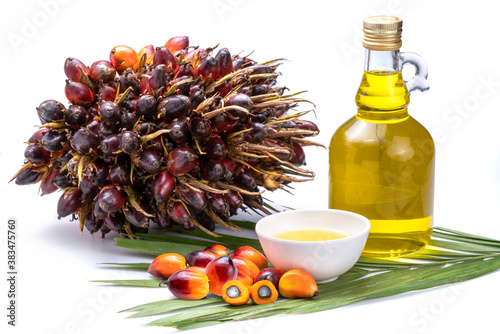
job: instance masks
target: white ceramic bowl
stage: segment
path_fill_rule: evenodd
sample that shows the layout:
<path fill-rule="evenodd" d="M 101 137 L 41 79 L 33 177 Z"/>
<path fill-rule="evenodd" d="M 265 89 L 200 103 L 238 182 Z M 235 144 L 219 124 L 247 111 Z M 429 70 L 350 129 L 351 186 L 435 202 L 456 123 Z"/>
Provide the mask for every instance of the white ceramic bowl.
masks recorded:
<path fill-rule="evenodd" d="M 255 229 L 265 254 L 272 265 L 285 271 L 293 269 L 301 269 L 312 275 L 317 283 L 325 283 L 333 280 L 353 267 L 359 258 L 365 245 L 371 225 L 368 219 L 358 214 L 339 210 L 326 209 L 324 210 L 301 210 L 287 211 L 270 215 L 260 220 L 256 225 Z M 279 239 L 272 236 L 278 233 L 291 230 L 305 229 L 306 228 L 330 229 L 350 235 L 344 238 L 324 241 L 294 241 Z"/>

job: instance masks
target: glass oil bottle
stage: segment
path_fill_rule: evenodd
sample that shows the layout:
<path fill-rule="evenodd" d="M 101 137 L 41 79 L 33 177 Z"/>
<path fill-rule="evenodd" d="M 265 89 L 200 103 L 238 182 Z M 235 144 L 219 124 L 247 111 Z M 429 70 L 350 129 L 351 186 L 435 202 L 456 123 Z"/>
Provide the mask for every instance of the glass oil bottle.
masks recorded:
<path fill-rule="evenodd" d="M 363 256 L 378 257 L 395 257 L 415 252 L 427 245 L 432 234 L 435 149 L 433 139 L 427 130 L 408 114 L 409 93 L 417 89 L 423 91 L 428 89 L 426 63 L 415 53 L 400 52 L 402 25 L 401 19 L 393 17 L 379 16 L 366 18 L 363 24 L 364 28 L 365 66 L 360 86 L 355 98 L 358 109 L 357 114 L 341 126 L 332 137 L 329 149 L 330 168 L 329 175 L 329 207 L 358 213 L 368 218 L 372 225 Z M 402 75 L 402 67 L 409 64 L 415 66 L 415 75 L 410 81 L 404 81 Z"/>

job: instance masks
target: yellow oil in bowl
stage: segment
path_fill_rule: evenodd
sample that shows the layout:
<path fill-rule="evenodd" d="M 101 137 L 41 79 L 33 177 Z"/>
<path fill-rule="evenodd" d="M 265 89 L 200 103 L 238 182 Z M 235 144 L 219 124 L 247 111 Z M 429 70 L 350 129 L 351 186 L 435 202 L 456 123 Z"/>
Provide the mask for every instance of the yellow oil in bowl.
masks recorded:
<path fill-rule="evenodd" d="M 273 237 L 280 239 L 294 241 L 324 241 L 344 238 L 348 236 L 348 234 L 329 229 L 313 228 L 309 228 L 307 229 L 301 229 L 284 231 L 273 235 Z"/>

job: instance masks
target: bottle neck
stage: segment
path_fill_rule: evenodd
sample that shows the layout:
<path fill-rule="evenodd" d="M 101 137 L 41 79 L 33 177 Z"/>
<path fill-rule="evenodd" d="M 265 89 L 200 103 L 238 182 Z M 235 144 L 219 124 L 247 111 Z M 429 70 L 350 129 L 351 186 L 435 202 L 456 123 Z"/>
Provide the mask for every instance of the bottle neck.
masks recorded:
<path fill-rule="evenodd" d="M 408 118 L 408 113 L 406 108 L 409 103 L 409 94 L 401 73 L 401 60 L 399 50 L 385 51 L 376 51 L 367 49 L 365 55 L 364 74 L 358 91 L 356 97 L 356 103 L 359 108 L 357 118 L 377 122 L 397 122 Z"/>

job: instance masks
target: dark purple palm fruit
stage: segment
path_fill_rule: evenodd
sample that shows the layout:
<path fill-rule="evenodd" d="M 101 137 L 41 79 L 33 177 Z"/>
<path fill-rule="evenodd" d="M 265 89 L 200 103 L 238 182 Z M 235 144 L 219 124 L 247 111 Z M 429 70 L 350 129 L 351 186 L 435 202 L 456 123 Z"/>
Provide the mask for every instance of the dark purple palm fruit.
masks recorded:
<path fill-rule="evenodd" d="M 66 145 L 68 141 L 68 140 L 66 132 L 62 131 L 52 130 L 48 130 L 44 135 L 41 141 L 41 144 L 44 149 L 50 152 L 57 152 L 63 149 Z"/>
<path fill-rule="evenodd" d="M 123 229 L 125 221 L 125 217 L 123 213 L 121 211 L 117 211 L 117 212 L 108 215 L 103 221 L 105 226 L 109 228 L 109 230 L 120 233 Z"/>
<path fill-rule="evenodd" d="M 265 74 L 274 72 L 274 69 L 271 67 L 267 65 L 259 64 L 255 64 L 247 67 L 245 68 L 248 69 L 252 70 L 252 74 Z"/>
<path fill-rule="evenodd" d="M 219 68 L 219 76 L 222 77 L 226 76 L 226 75 L 231 73 L 233 70 L 232 58 L 230 53 L 228 49 L 227 48 L 223 48 L 218 51 L 218 52 L 215 58 L 218 62 Z"/>
<path fill-rule="evenodd" d="M 317 132 L 319 132 L 319 130 L 318 126 L 314 123 L 310 121 L 304 120 L 295 120 L 295 122 L 297 125 L 299 129 L 312 131 Z"/>
<path fill-rule="evenodd" d="M 289 162 L 297 166 L 300 166 L 305 164 L 305 153 L 302 147 L 299 143 L 294 142 L 292 146 L 293 150 L 293 155 Z"/>
<path fill-rule="evenodd" d="M 119 125 L 121 129 L 130 130 L 132 130 L 136 124 L 138 120 L 138 115 L 134 112 L 123 112 L 120 117 L 120 121 Z"/>
<path fill-rule="evenodd" d="M 148 148 L 142 151 L 136 156 L 133 159 L 134 164 L 142 170 L 147 173 L 153 174 L 158 173 L 161 169 L 163 161 L 162 157 L 156 150 Z"/>
<path fill-rule="evenodd" d="M 241 195 L 237 192 L 232 190 L 229 190 L 224 196 L 226 200 L 230 207 L 230 212 L 232 213 L 236 213 L 236 210 L 241 207 L 243 203 L 243 199 Z"/>
<path fill-rule="evenodd" d="M 108 213 L 113 213 L 117 211 L 122 208 L 126 201 L 126 194 L 121 188 L 114 186 L 105 186 L 99 193 L 96 198 L 96 202 L 101 208 L 103 210 Z"/>
<path fill-rule="evenodd" d="M 55 177 L 53 183 L 56 187 L 60 189 L 64 189 L 75 186 L 76 184 L 76 179 L 71 175 L 67 169 L 65 169 L 58 173 Z"/>
<path fill-rule="evenodd" d="M 168 134 L 168 135 L 174 142 L 179 143 L 183 143 L 189 140 L 190 138 L 189 123 L 189 119 L 186 117 L 181 117 L 176 119 L 175 119 L 168 125 L 167 129 L 171 130 Z"/>
<path fill-rule="evenodd" d="M 140 146 L 140 141 L 139 137 L 135 132 L 126 130 L 122 133 L 120 137 L 120 146 L 122 150 L 126 153 L 131 154 L 135 153 L 139 148 Z"/>
<path fill-rule="evenodd" d="M 225 158 L 226 154 L 226 147 L 224 142 L 221 138 L 217 136 L 213 136 L 208 139 L 205 146 L 205 157 L 209 159 L 221 160 Z"/>
<path fill-rule="evenodd" d="M 223 195 L 221 194 L 211 194 L 211 196 L 208 201 L 209 206 L 214 210 L 214 212 L 218 214 L 219 216 L 228 217 L 229 213 L 229 205 L 227 201 Z"/>
<path fill-rule="evenodd" d="M 200 173 L 203 180 L 210 182 L 217 182 L 223 177 L 224 173 L 224 168 L 221 162 L 217 160 L 206 160 L 201 166 Z"/>
<path fill-rule="evenodd" d="M 107 179 L 109 172 L 109 164 L 101 162 L 96 162 L 94 168 L 87 167 L 84 172 L 85 176 L 82 179 L 80 183 L 80 188 L 83 192 L 87 194 L 92 193 L 103 187 L 109 183 Z"/>
<path fill-rule="evenodd" d="M 148 83 L 151 90 L 151 91 L 155 91 L 161 88 L 165 88 L 168 82 L 165 65 L 161 64 L 155 67 L 151 73 L 151 77 L 149 79 Z M 142 79 L 141 82 L 142 84 Z"/>
<path fill-rule="evenodd" d="M 87 108 L 91 106 L 95 100 L 95 95 L 93 91 L 89 87 L 82 83 L 66 80 L 65 93 L 68 100 L 73 104 L 77 104 Z"/>
<path fill-rule="evenodd" d="M 200 190 L 196 190 L 186 187 L 177 187 L 178 193 L 181 199 L 190 206 L 198 210 L 204 210 L 207 206 L 207 199 L 204 191 Z"/>
<path fill-rule="evenodd" d="M 84 224 L 85 228 L 89 231 L 91 235 L 96 232 L 100 230 L 103 224 L 103 220 L 96 217 L 95 216 L 93 210 L 89 210 L 85 216 L 84 220 Z"/>
<path fill-rule="evenodd" d="M 182 75 L 184 76 L 178 75 L 182 73 L 177 72 L 175 79 L 170 82 L 170 86 L 176 85 L 176 90 L 177 94 L 182 95 L 188 96 L 190 91 L 191 85 L 192 87 L 195 83 L 191 80 L 191 76 L 187 75 Z"/>
<path fill-rule="evenodd" d="M 130 174 L 130 170 L 125 164 L 121 163 L 118 163 L 111 166 L 109 173 L 109 178 L 112 184 L 125 186 L 130 184 L 131 182 Z"/>
<path fill-rule="evenodd" d="M 110 62 L 105 60 L 101 60 L 93 63 L 89 69 L 89 74 L 92 79 L 97 82 L 107 83 L 114 80 L 116 76 L 116 70 Z"/>
<path fill-rule="evenodd" d="M 64 66 L 64 71 L 67 78 L 74 81 L 79 82 L 81 82 L 82 77 L 82 70 L 85 74 L 89 74 L 89 70 L 88 68 L 84 63 L 77 59 L 70 57 L 66 59 Z"/>
<path fill-rule="evenodd" d="M 235 178 L 235 183 L 247 190 L 252 190 L 257 186 L 255 178 L 251 169 L 247 167 L 243 166 L 239 166 L 236 171 Z"/>
<path fill-rule="evenodd" d="M 250 112 L 254 104 L 252 100 L 247 94 L 237 93 L 230 96 L 227 101 L 225 105 L 228 106 L 236 106 L 244 108 Z M 234 118 L 240 119 L 242 121 L 246 121 L 248 118 L 248 114 L 243 111 L 239 110 L 229 110 L 228 113 L 230 115 Z"/>
<path fill-rule="evenodd" d="M 168 48 L 167 48 L 163 46 L 155 48 L 155 53 L 153 57 L 153 62 L 154 66 L 160 65 L 161 64 L 165 65 L 165 68 L 168 69 L 170 68 L 170 72 L 176 72 L 178 69 L 178 62 L 175 56 L 170 52 Z"/>
<path fill-rule="evenodd" d="M 120 136 L 117 134 L 112 134 L 103 138 L 99 146 L 99 148 L 104 155 L 113 157 L 117 155 L 117 153 L 116 153 L 120 148 Z"/>
<path fill-rule="evenodd" d="M 18 185 L 25 185 L 37 183 L 42 177 L 43 175 L 42 173 L 33 168 L 27 168 L 22 171 L 17 175 L 15 183 Z"/>
<path fill-rule="evenodd" d="M 119 122 L 121 114 L 120 111 L 119 107 L 113 102 L 107 101 L 103 101 L 99 106 L 99 113 L 103 121 L 114 124 Z"/>
<path fill-rule="evenodd" d="M 172 120 L 183 116 L 187 113 L 191 106 L 190 100 L 187 96 L 181 95 L 174 95 L 162 99 L 159 101 L 157 109 L 161 116 L 168 120 Z"/>
<path fill-rule="evenodd" d="M 205 100 L 205 96 L 203 88 L 200 87 L 200 85 L 192 85 L 189 92 L 189 96 L 191 107 L 192 109 L 196 109 L 199 105 L 199 104 Z"/>
<path fill-rule="evenodd" d="M 152 194 L 154 198 L 157 202 L 163 202 L 167 201 L 170 197 L 172 193 L 175 186 L 175 179 L 169 172 L 165 170 L 155 176 L 152 182 L 151 186 Z"/>
<path fill-rule="evenodd" d="M 104 219 L 110 214 L 102 209 L 97 201 L 96 200 L 93 204 L 92 210 L 96 218 L 97 217 L 99 219 Z"/>
<path fill-rule="evenodd" d="M 138 116 L 142 116 L 147 120 L 155 120 L 157 113 L 157 101 L 154 96 L 150 95 L 142 95 L 138 100 L 136 106 L 135 111 Z"/>
<path fill-rule="evenodd" d="M 77 128 L 84 126 L 88 121 L 90 117 L 88 112 L 84 107 L 77 105 L 71 105 L 67 110 L 65 120 L 66 118 L 66 123 L 73 126 Z"/>
<path fill-rule="evenodd" d="M 225 158 L 221 160 L 222 165 L 224 169 L 223 178 L 226 182 L 231 183 L 233 182 L 236 171 L 237 166 L 236 162 L 228 158 Z"/>
<path fill-rule="evenodd" d="M 80 128 L 74 135 L 71 141 L 71 145 L 73 149 L 82 154 L 87 154 L 96 149 L 99 144 L 99 140 L 96 134 L 89 130 L 85 128 Z"/>
<path fill-rule="evenodd" d="M 225 113 L 221 113 L 211 118 L 210 121 L 211 127 L 216 131 L 220 133 L 222 133 L 226 130 L 228 123 L 228 119 Z"/>
<path fill-rule="evenodd" d="M 35 164 L 37 163 L 41 163 L 47 161 L 50 157 L 50 152 L 46 151 L 41 145 L 37 144 L 33 144 L 26 147 L 24 154 L 24 155 L 28 162 Z"/>
<path fill-rule="evenodd" d="M 189 226 L 189 224 L 190 216 L 183 203 L 178 201 L 170 201 L 167 206 L 167 212 L 170 218 L 175 222 L 180 225 L 185 226 Z"/>
<path fill-rule="evenodd" d="M 219 76 L 219 64 L 216 58 L 215 60 L 211 55 L 207 55 L 207 56 L 203 58 L 200 62 L 199 66 L 197 68 L 195 73 L 196 77 L 200 77 L 204 80 L 208 78 L 209 76 L 214 80 L 216 80 Z"/>
<path fill-rule="evenodd" d="M 110 135 L 119 133 L 119 129 L 120 129 L 118 124 L 114 124 L 103 121 L 101 121 L 97 126 L 95 132 L 99 138 L 101 140 L 106 137 Z"/>
<path fill-rule="evenodd" d="M 48 173 L 48 174 L 42 182 L 40 188 L 42 195 L 47 195 L 56 191 L 59 188 L 54 184 L 54 180 L 56 176 L 60 173 L 60 169 L 51 168 Z"/>
<path fill-rule="evenodd" d="M 135 78 L 132 71 L 127 69 L 119 78 L 118 80 L 119 88 L 119 94 L 123 94 L 126 90 L 130 88 L 130 96 L 136 98 L 140 96 L 141 92 L 140 84 Z"/>
<path fill-rule="evenodd" d="M 65 191 L 59 199 L 57 207 L 57 213 L 59 218 L 67 216 L 75 212 L 80 209 L 84 202 L 82 199 L 82 195 L 83 195 L 82 191 L 76 188 L 70 188 Z"/>
<path fill-rule="evenodd" d="M 198 155 L 194 151 L 194 150 L 188 147 L 177 147 L 169 153 L 169 157 L 167 165 L 169 173 L 174 176 L 178 176 L 186 174 L 193 170 L 199 163 L 199 159 Z"/>
<path fill-rule="evenodd" d="M 47 100 L 42 102 L 37 109 L 37 113 L 40 120 L 42 124 L 53 122 L 61 121 L 65 119 L 65 115 L 66 109 L 63 104 L 55 100 Z"/>
<path fill-rule="evenodd" d="M 213 220 L 213 219 L 208 216 L 203 212 L 196 217 L 196 218 L 199 223 L 204 227 L 210 231 L 215 231 L 216 226 L 214 221 Z"/>
<path fill-rule="evenodd" d="M 243 135 L 245 141 L 249 142 L 250 143 L 257 144 L 267 137 L 267 128 L 264 124 L 260 123 L 253 123 L 251 126 L 251 130 L 247 132 Z"/>
<path fill-rule="evenodd" d="M 146 228 L 149 226 L 150 220 L 148 217 L 141 212 L 135 209 L 134 207 L 130 206 L 126 206 L 123 208 L 123 212 L 127 221 L 134 226 L 142 228 Z"/>
<path fill-rule="evenodd" d="M 203 139 L 207 137 L 211 134 L 212 130 L 211 125 L 209 121 L 202 117 L 195 117 L 190 119 L 189 124 L 189 130 L 192 136 L 193 137 L 197 139 Z"/>
<path fill-rule="evenodd" d="M 141 136 L 152 133 L 158 130 L 158 128 L 156 124 L 152 122 L 145 122 L 138 124 L 134 129 L 135 132 L 137 132 L 137 134 Z"/>
<path fill-rule="evenodd" d="M 103 101 L 107 101 L 114 102 L 116 98 L 117 92 L 118 91 L 114 88 L 110 86 L 103 85 L 99 90 L 97 96 L 98 94 L 98 100 L 102 102 Z"/>

